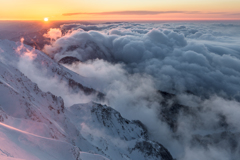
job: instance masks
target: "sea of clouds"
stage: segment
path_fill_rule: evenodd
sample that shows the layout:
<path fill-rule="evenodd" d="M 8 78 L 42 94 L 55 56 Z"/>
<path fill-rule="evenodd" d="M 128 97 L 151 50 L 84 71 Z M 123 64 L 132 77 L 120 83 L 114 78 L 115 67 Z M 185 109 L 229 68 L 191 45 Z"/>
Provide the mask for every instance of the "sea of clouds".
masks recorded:
<path fill-rule="evenodd" d="M 117 110 L 125 117 L 129 119 L 139 119 L 147 126 L 152 139 L 158 141 L 168 148 L 175 158 L 184 160 L 197 159 L 219 159 L 223 160 L 236 159 L 240 158 L 239 138 L 240 128 L 238 124 L 240 120 L 239 116 L 240 112 L 240 37 L 239 22 L 155 22 L 151 23 L 110 23 L 90 25 L 74 24 L 69 24 L 63 25 L 59 28 L 51 29 L 48 34 L 49 38 L 54 39 L 51 44 L 44 47 L 44 52 L 57 61 L 65 57 L 69 56 L 78 58 L 81 62 L 65 66 L 79 74 L 95 80 L 90 81 L 85 84 L 106 94 L 108 100 L 106 103 Z M 184 112 L 180 112 L 177 117 L 177 130 L 173 132 L 166 123 L 159 118 L 160 111 L 163 106 L 158 102 L 164 100 L 157 92 L 158 90 L 165 91 L 176 95 L 178 103 L 190 107 L 189 113 Z"/>
<path fill-rule="evenodd" d="M 65 57 L 73 57 L 78 58 L 80 62 L 64 66 L 89 80 L 82 83 L 106 94 L 106 101 L 102 102 L 112 107 L 120 112 L 122 116 L 131 120 L 138 119 L 146 125 L 149 131 L 150 138 L 164 145 L 176 159 L 181 160 L 203 159 L 236 160 L 240 158 L 240 129 L 239 125 L 240 119 L 240 32 L 240 22 L 185 22 L 107 23 L 85 25 L 80 23 L 68 24 L 63 25 L 59 28 L 52 28 L 43 36 L 50 39 L 50 45 L 45 45 L 43 51 L 56 61 L 60 60 Z M 64 101 L 71 103 L 80 103 L 76 94 L 72 100 L 68 92 L 60 89 L 59 81 L 50 79 L 39 70 L 30 73 L 26 62 L 23 58 L 18 65 L 20 70 L 25 74 L 32 73 L 29 77 L 42 88 L 63 97 Z M 175 118 L 177 123 L 177 129 L 173 131 L 161 117 L 161 109 L 176 102 L 188 107 L 187 111 L 180 111 Z M 164 97 L 159 94 L 159 90 L 174 94 L 177 96 L 167 104 L 163 103 Z M 51 85 L 44 87 L 43 79 Z M 31 68 L 35 70 L 34 63 L 30 60 Z M 85 101 L 91 101 L 91 97 L 84 97 Z"/>
<path fill-rule="evenodd" d="M 79 65 L 100 63 L 96 61 L 108 62 L 114 64 L 122 64 L 124 69 L 129 73 L 137 73 L 146 74 L 152 76 L 157 89 L 173 93 L 179 93 L 190 92 L 200 96 L 207 97 L 214 94 L 228 98 L 232 98 L 239 99 L 240 55 L 239 37 L 240 33 L 239 28 L 239 24 L 211 23 L 198 22 L 182 24 L 178 23 L 124 23 L 92 25 L 70 24 L 62 25 L 60 29 L 54 29 L 50 30 L 51 35 L 55 40 L 57 34 L 64 32 L 63 36 L 55 41 L 50 45 L 45 46 L 44 51 L 57 61 L 66 56 L 72 56 L 77 58 L 84 63 Z"/>

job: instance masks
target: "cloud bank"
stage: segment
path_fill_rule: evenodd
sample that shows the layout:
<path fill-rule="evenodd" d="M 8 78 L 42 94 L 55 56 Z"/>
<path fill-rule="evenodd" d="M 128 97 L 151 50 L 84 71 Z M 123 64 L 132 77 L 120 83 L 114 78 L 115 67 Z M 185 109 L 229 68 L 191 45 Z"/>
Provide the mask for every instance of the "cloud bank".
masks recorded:
<path fill-rule="evenodd" d="M 145 73 L 152 76 L 157 89 L 174 93 L 181 93 L 190 92 L 203 97 L 207 97 L 214 94 L 227 98 L 239 99 L 239 91 L 240 65 L 238 39 L 234 37 L 230 37 L 226 40 L 226 36 L 216 32 L 210 33 L 201 33 L 201 29 L 189 29 L 184 26 L 178 26 L 172 29 L 153 28 L 145 24 L 139 24 L 135 26 L 132 24 L 129 26 L 122 26 L 110 29 L 104 29 L 100 31 L 91 30 L 87 32 L 79 28 L 56 40 L 53 44 L 45 46 L 44 51 L 51 56 L 57 61 L 66 56 L 72 56 L 77 58 L 83 62 L 96 59 L 102 59 L 111 63 L 123 63 L 126 70 L 130 73 Z"/>

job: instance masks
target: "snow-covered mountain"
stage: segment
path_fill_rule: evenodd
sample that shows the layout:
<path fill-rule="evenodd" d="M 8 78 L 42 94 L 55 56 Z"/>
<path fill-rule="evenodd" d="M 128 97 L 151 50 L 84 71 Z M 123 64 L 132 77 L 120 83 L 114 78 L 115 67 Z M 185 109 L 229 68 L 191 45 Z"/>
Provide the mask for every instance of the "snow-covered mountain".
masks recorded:
<path fill-rule="evenodd" d="M 18 159 L 35 160 L 72 160 L 90 160 L 103 160 L 107 159 L 118 160 L 123 159 L 130 160 L 155 160 L 159 159 L 166 160 L 173 160 L 172 156 L 164 146 L 157 142 L 149 140 L 147 128 L 139 121 L 130 121 L 122 117 L 120 113 L 110 107 L 96 103 L 104 99 L 104 94 L 86 86 L 89 79 L 79 75 L 58 64 L 42 52 L 34 49 L 21 43 L 17 43 L 6 40 L 0 40 L 0 122 L 0 159 L 13 160 Z M 90 96 L 95 102 L 88 101 Z M 54 88 L 49 92 L 49 87 Z"/>
<path fill-rule="evenodd" d="M 118 160 L 159 159 L 170 160 L 174 158 L 181 160 L 203 159 L 232 160 L 240 160 L 240 130 L 239 123 L 240 103 L 239 84 L 240 72 L 239 22 L 222 22 L 171 22 L 135 23 L 131 22 L 86 24 L 75 22 L 60 22 L 48 29 L 31 26 L 26 22 L 9 22 L 5 24 L 1 22 L 0 29 L 0 38 L 8 38 L 8 40 L 0 40 L 0 159 L 83 159 L 105 159 Z M 45 46 L 42 52 L 31 47 Z M 18 42 L 21 37 L 26 39 Z M 21 23 L 26 25 L 21 27 Z"/>

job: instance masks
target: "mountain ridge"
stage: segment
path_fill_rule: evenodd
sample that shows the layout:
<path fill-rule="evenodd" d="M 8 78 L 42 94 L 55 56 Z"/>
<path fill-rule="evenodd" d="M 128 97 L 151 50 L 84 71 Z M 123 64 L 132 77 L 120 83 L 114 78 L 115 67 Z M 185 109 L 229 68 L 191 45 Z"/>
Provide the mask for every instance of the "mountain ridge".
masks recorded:
<path fill-rule="evenodd" d="M 0 40 L 0 46 L 3 51 L 0 55 L 0 92 L 1 99 L 0 104 L 0 118 L 1 122 L 0 127 L 0 134 L 5 135 L 6 139 L 1 139 L 1 143 L 6 146 L 0 145 L 0 149 L 9 154 L 1 155 L 4 158 L 21 158 L 29 160 L 38 159 L 81 159 L 82 152 L 84 152 L 85 158 L 91 155 L 97 159 L 121 159 L 129 157 L 132 159 L 155 159 L 172 160 L 172 155 L 162 145 L 148 140 L 146 129 L 142 123 L 138 121 L 130 121 L 125 119 L 115 110 L 109 107 L 98 104 L 94 102 L 87 103 L 88 107 L 86 113 L 90 113 L 89 118 L 98 119 L 98 122 L 83 121 L 82 123 L 88 123 L 97 126 L 102 123 L 102 129 L 106 130 L 107 136 L 120 138 L 119 144 L 129 143 L 130 149 L 124 147 L 120 149 L 119 146 L 113 145 L 106 146 L 108 144 L 113 144 L 113 140 L 106 137 L 95 137 L 96 141 L 91 141 L 87 135 L 82 135 L 80 128 L 77 127 L 79 123 L 73 123 L 73 116 L 69 113 L 74 106 L 70 107 L 66 107 L 63 99 L 49 92 L 43 92 L 36 83 L 32 82 L 33 78 L 31 80 L 26 76 L 30 73 L 22 73 L 19 69 L 19 61 L 23 60 L 20 58 L 27 58 L 27 64 L 30 60 L 23 54 L 33 49 L 25 44 L 19 53 L 16 53 L 16 48 L 20 45 L 13 42 Z M 79 93 L 81 89 L 90 95 L 98 93 L 91 89 L 85 88 L 80 82 L 78 75 L 69 71 L 51 60 L 47 55 L 35 49 L 34 53 L 36 58 L 30 61 L 41 70 L 45 71 L 47 77 L 57 77 L 62 81 L 68 82 L 71 81 L 76 84 L 68 87 L 73 89 L 71 92 Z M 21 149 L 19 152 L 12 152 L 9 148 L 13 147 Z M 153 149 L 145 151 L 144 144 Z M 122 132 L 123 128 L 129 128 L 127 133 Z M 102 149 L 102 145 L 109 148 L 110 151 Z M 113 127 L 109 129 L 110 124 L 114 124 L 117 128 Z M 157 146 L 162 150 L 153 150 Z M 135 129 L 131 128 L 131 125 L 135 126 Z M 76 116 L 79 118 L 79 115 L 84 113 L 80 113 Z M 101 143 L 99 142 L 99 138 L 101 139 Z M 46 154 L 51 152 L 51 155 Z"/>

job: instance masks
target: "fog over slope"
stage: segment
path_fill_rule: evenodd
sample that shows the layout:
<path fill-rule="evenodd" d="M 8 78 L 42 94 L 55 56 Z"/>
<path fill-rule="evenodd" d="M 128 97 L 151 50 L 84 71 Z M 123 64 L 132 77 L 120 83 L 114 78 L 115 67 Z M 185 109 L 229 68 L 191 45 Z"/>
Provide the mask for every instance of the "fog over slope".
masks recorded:
<path fill-rule="evenodd" d="M 48 39 L 50 44 L 46 44 L 43 51 L 57 62 L 61 63 L 73 75 L 72 71 L 80 75 L 78 82 L 105 95 L 104 99 L 97 99 L 95 94 L 88 95 L 82 92 L 73 92 L 70 86 L 63 81 L 61 76 L 50 76 L 48 71 L 36 64 L 33 59 L 20 58 L 16 64 L 17 68 L 40 87 L 45 92 L 49 91 L 55 95 L 62 97 L 67 108 L 75 111 L 73 104 L 87 103 L 92 101 L 110 106 L 120 113 L 125 118 L 132 120 L 140 120 L 148 129 L 149 138 L 160 143 L 169 150 L 173 157 L 179 160 L 203 159 L 236 160 L 240 158 L 240 129 L 239 125 L 240 103 L 240 35 L 240 22 L 172 22 L 132 23 L 106 23 L 87 25 L 79 23 L 69 24 L 64 24 L 59 28 L 52 28 L 43 36 Z M 94 131 L 97 137 L 109 137 L 96 127 Z M 90 132 L 88 127 L 81 126 L 83 133 Z M 82 118 L 76 116 L 73 120 L 77 121 Z"/>
<path fill-rule="evenodd" d="M 82 85 L 79 81 L 85 78 L 77 74 L 60 65 L 42 52 L 23 44 L 23 38 L 20 42 L 16 43 L 6 40 L 0 40 L 1 55 L 0 56 L 0 126 L 0 159 L 5 159 L 48 160 L 56 159 L 61 160 L 71 159 L 76 160 L 105 160 L 109 159 L 120 160 L 124 159 L 155 160 L 159 159 L 166 160 L 173 160 L 172 156 L 162 144 L 150 140 L 148 135 L 147 128 L 138 120 L 131 121 L 122 117 L 120 113 L 108 106 L 93 102 L 104 98 L 103 94 L 95 90 Z M 56 96 L 60 94 L 63 98 Z M 84 98 L 89 96 L 89 100 Z"/>

